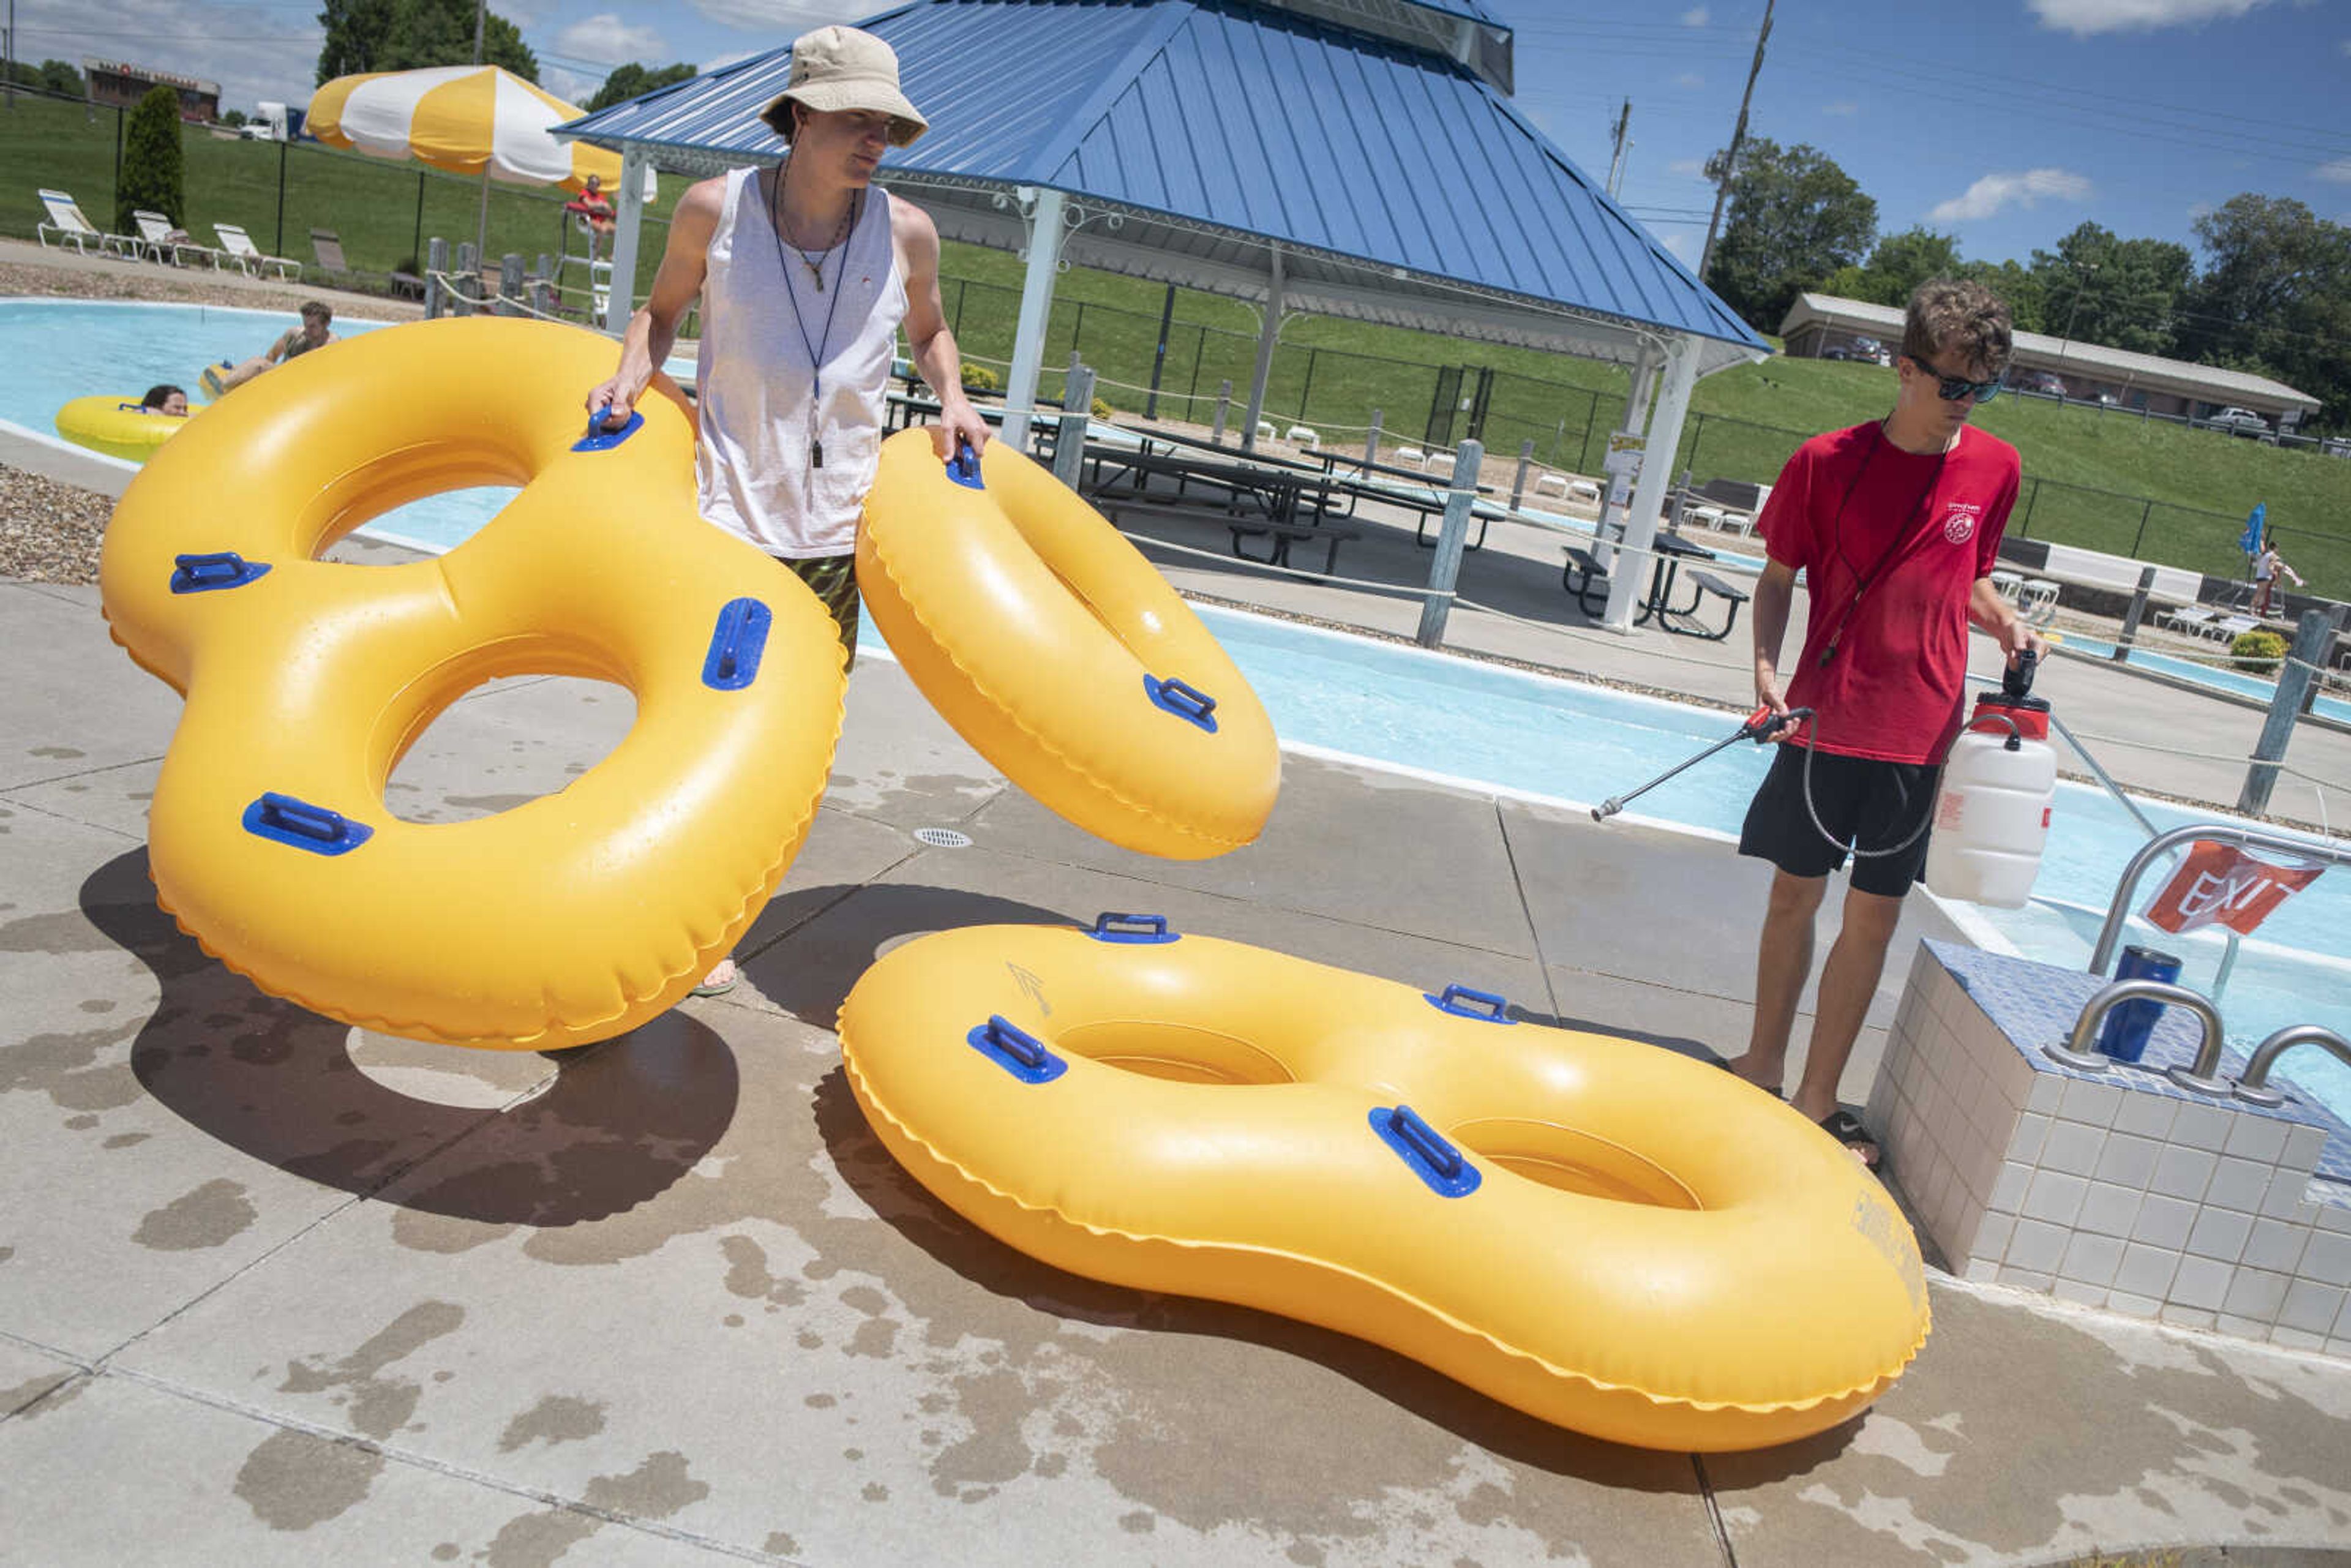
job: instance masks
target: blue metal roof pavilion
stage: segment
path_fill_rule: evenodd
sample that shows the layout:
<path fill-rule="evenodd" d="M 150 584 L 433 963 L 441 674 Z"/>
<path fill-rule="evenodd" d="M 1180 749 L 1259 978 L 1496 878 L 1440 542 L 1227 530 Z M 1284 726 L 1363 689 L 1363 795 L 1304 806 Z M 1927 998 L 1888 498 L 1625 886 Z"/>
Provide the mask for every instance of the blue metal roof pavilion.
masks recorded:
<path fill-rule="evenodd" d="M 1244 440 L 1253 433 L 1280 317 L 1303 310 L 1597 359 L 1633 367 L 1636 402 L 1660 369 L 1667 383 L 1653 428 L 1676 435 L 1696 376 L 1768 355 L 1769 346 L 1523 117 L 1503 96 L 1512 73 L 1510 31 L 1466 0 L 917 0 L 860 23 L 897 50 L 905 91 L 931 120 L 929 133 L 886 162 L 880 180 L 930 212 L 943 236 L 1027 254 L 1030 267 L 1007 406 L 1025 412 L 1032 401 L 1055 261 L 1062 260 L 1270 305 Z M 789 49 L 754 57 L 570 123 L 558 132 L 620 147 L 628 162 L 699 174 L 775 159 L 784 147 L 757 115 L 787 85 Z M 633 277 L 636 173 L 624 167 L 615 275 Z M 1656 507 L 1645 484 L 1633 513 Z M 615 326 L 632 307 L 616 292 Z"/>

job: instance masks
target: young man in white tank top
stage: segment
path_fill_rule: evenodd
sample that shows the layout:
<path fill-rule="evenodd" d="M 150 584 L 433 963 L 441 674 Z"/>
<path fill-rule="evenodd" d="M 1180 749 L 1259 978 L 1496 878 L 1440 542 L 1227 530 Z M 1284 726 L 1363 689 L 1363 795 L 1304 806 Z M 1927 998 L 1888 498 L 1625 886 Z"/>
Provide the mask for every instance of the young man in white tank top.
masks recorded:
<path fill-rule="evenodd" d="M 778 558 L 805 580 L 833 613 L 852 659 L 858 611 L 853 569 L 855 528 L 873 475 L 895 342 L 902 328 L 910 360 L 942 402 L 933 441 L 943 462 L 961 444 L 979 452 L 989 432 L 962 392 L 959 352 L 945 319 L 937 277 L 939 237 L 925 212 L 871 185 L 887 147 L 909 145 L 928 125 L 901 89 L 895 53 L 879 38 L 852 27 L 826 26 L 795 40 L 787 88 L 761 114 L 790 149 L 772 170 L 745 170 L 695 184 L 678 203 L 651 296 L 628 324 L 617 371 L 586 397 L 617 428 L 670 354 L 686 310 L 700 300 L 703 320 L 697 370 L 697 479 L 702 515 Z M 717 995 L 736 982 L 733 959 L 722 960 L 695 994 Z"/>

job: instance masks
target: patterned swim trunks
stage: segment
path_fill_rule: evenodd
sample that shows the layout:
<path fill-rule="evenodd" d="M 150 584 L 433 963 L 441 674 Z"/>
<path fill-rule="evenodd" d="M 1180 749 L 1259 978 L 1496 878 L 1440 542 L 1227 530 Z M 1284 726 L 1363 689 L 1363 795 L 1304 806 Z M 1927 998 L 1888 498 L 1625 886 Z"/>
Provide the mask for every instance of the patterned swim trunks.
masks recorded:
<path fill-rule="evenodd" d="M 836 622 L 847 658 L 846 669 L 854 667 L 860 611 L 853 554 L 782 560 L 812 589 Z"/>

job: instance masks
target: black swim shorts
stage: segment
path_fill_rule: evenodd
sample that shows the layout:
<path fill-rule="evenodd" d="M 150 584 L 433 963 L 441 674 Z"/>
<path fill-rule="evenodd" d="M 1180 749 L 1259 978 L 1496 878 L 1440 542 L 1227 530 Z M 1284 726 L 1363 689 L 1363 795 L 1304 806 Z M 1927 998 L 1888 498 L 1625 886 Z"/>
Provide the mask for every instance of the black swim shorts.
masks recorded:
<path fill-rule="evenodd" d="M 1738 845 L 1740 854 L 1769 860 L 1782 870 L 1799 876 L 1826 876 L 1844 865 L 1848 845 L 1857 851 L 1851 885 L 1864 892 L 1899 898 L 1922 876 L 1931 833 L 1924 828 L 1937 800 L 1940 766 L 1856 758 L 1782 744 L 1748 810 Z M 1806 758 L 1810 757 L 1811 812 L 1805 803 Z M 1907 845 L 1891 853 L 1867 853 L 1904 843 Z"/>

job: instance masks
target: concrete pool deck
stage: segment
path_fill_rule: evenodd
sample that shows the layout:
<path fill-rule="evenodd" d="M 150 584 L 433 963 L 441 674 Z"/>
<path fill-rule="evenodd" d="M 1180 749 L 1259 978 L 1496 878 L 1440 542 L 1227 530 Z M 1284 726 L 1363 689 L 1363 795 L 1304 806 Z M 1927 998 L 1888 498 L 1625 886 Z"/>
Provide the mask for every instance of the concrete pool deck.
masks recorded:
<path fill-rule="evenodd" d="M 1618 1448 L 1545 1427 L 1364 1343 L 1244 1310 L 1099 1287 L 997 1245 L 927 1197 L 880 1149 L 841 1082 L 833 1012 L 877 948 L 925 929 L 1128 911 L 1399 979 L 1500 990 L 1528 1012 L 1693 1051 L 1734 1049 L 1745 1033 L 1764 873 L 1717 843 L 1294 757 L 1264 839 L 1222 860 L 1177 865 L 1110 848 L 1050 817 L 964 747 L 885 660 L 861 662 L 828 800 L 804 851 L 744 948 L 746 984 L 608 1043 L 557 1057 L 461 1052 L 359 1033 L 261 994 L 207 958 L 154 904 L 143 854 L 145 808 L 180 703 L 109 643 L 91 588 L 0 581 L 0 632 L 15 666 L 1 696 L 0 1128 L 12 1193 L 0 1224 L 0 1561 L 33 1563 L 1160 1563 L 2042 1564 L 2167 1546 L 2184 1563 L 2341 1563 L 2351 1538 L 2351 1363 L 2140 1323 L 1929 1272 L 1936 1331 L 1904 1379 L 1863 1418 L 1807 1443 L 1708 1458 Z M 539 679 L 486 687 L 444 715 L 394 776 L 390 803 L 419 821 L 480 813 L 558 788 L 624 732 L 631 705 L 588 683 Z M 1845 1091 L 1862 1099 L 1915 941 L 1949 926 L 1915 900 Z M 926 848 L 917 827 L 957 828 L 970 848 Z"/>

